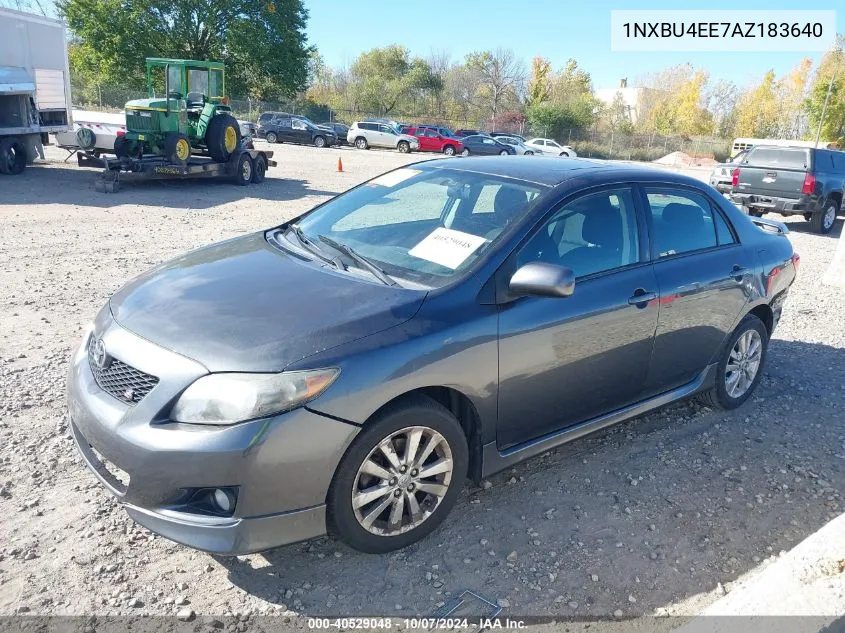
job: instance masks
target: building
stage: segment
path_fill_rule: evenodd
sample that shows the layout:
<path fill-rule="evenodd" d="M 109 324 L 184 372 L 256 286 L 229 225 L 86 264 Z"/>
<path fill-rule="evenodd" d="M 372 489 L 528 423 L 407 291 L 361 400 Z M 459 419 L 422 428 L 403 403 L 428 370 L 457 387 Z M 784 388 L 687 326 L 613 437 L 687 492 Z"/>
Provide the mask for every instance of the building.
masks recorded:
<path fill-rule="evenodd" d="M 641 88 L 628 87 L 626 78 L 622 78 L 618 87 L 614 88 L 597 89 L 595 92 L 595 97 L 608 106 L 613 104 L 617 94 L 621 95 L 624 104 L 631 123 L 636 123 L 638 118 L 638 107 L 640 100 Z"/>

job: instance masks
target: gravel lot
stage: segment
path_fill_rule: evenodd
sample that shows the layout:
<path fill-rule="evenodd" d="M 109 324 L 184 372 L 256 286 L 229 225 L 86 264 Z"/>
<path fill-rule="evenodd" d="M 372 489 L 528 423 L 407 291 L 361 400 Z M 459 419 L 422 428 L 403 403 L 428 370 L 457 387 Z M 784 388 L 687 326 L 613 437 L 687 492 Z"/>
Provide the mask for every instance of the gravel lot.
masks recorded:
<path fill-rule="evenodd" d="M 0 574 L 0 613 L 65 614 L 235 614 L 430 615 L 451 595 L 468 588 L 500 602 L 506 615 L 605 616 L 695 612 L 729 590 L 733 582 L 815 531 L 841 512 L 845 477 L 845 339 L 845 290 L 820 283 L 837 247 L 841 219 L 830 238 L 811 234 L 800 217 L 788 223 L 802 264 L 773 343 L 765 375 L 753 400 L 729 415 L 690 402 L 672 406 L 573 443 L 493 477 L 481 488 L 468 485 L 444 527 L 422 543 L 384 557 L 361 554 L 327 538 L 241 558 L 217 558 L 179 546 L 134 525 L 77 458 L 65 423 L 64 384 L 68 359 L 85 326 L 111 293 L 137 273 L 188 249 L 276 224 L 375 174 L 419 157 L 390 152 L 274 146 L 280 166 L 270 170 L 263 186 L 240 187 L 218 182 L 141 184 L 111 195 L 94 192 L 95 171 L 61 163 L 61 153 L 49 147 L 50 163 L 13 178 L 0 178 Z M 345 173 L 336 172 L 337 156 L 343 157 Z"/>

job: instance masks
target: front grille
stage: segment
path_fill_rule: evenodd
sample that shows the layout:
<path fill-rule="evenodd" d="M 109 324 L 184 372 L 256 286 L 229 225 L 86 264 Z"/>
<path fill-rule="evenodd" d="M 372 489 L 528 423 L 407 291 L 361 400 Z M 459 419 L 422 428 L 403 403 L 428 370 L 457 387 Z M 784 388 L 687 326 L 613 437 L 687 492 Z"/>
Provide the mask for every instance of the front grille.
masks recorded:
<path fill-rule="evenodd" d="M 140 371 L 129 365 L 115 358 L 108 358 L 105 367 L 98 367 L 93 356 L 93 349 L 96 339 L 92 337 L 88 346 L 88 358 L 90 367 L 96 382 L 99 387 L 122 402 L 133 405 L 141 401 L 152 389 L 158 382 L 158 378 Z"/>
<path fill-rule="evenodd" d="M 126 124 L 126 129 L 132 131 L 158 131 L 158 113 L 152 111 L 130 110 L 126 110 L 125 114 Z"/>

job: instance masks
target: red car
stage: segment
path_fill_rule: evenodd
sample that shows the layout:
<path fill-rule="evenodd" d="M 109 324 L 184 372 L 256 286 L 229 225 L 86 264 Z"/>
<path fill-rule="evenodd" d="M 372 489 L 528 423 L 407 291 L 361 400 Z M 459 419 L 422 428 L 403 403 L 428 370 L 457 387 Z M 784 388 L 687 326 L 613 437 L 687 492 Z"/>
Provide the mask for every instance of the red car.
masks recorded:
<path fill-rule="evenodd" d="M 426 151 L 441 152 L 447 155 L 454 155 L 463 152 L 463 144 L 459 139 L 452 137 L 442 135 L 435 127 L 413 126 L 403 132 L 419 139 L 420 151 Z"/>

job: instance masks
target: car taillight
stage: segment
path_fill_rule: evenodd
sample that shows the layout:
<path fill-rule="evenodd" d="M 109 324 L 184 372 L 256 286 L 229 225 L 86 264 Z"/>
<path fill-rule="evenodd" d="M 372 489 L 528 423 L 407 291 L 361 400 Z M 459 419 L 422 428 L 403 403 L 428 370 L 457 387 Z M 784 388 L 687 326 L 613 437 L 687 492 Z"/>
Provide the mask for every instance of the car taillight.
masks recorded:
<path fill-rule="evenodd" d="M 802 193 L 812 195 L 814 192 L 816 184 L 816 179 L 813 174 L 807 173 L 804 180 L 802 188 Z"/>
<path fill-rule="evenodd" d="M 796 274 L 797 274 L 800 262 L 800 258 L 801 259 L 799 254 L 795 253 L 791 258 L 791 261 Z"/>
<path fill-rule="evenodd" d="M 734 168 L 731 173 L 731 179 L 732 177 L 731 183 L 732 187 L 737 187 L 739 183 L 740 172 L 740 168 Z"/>

